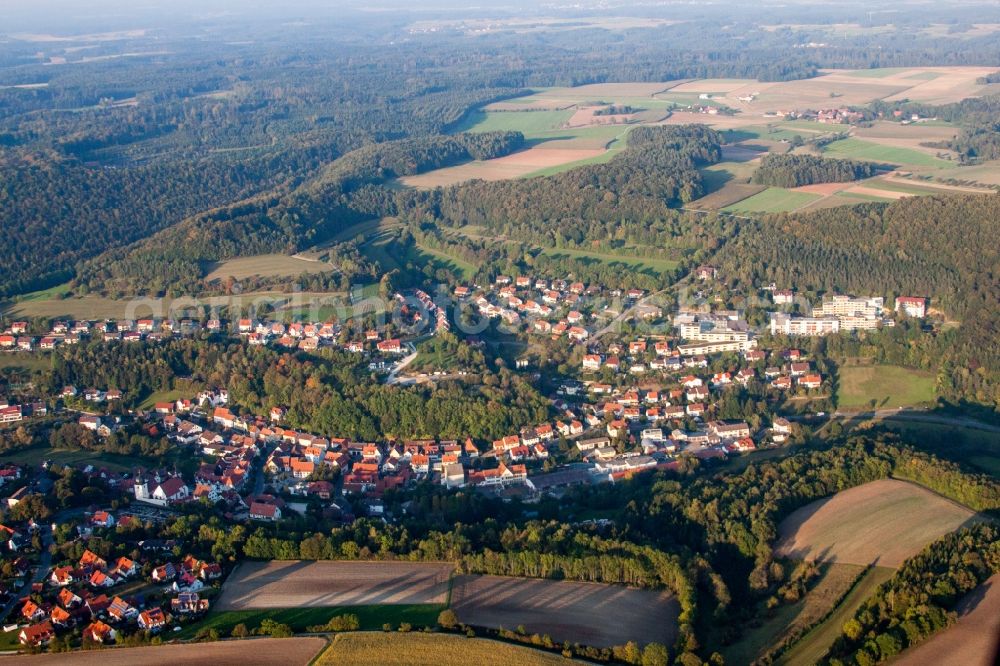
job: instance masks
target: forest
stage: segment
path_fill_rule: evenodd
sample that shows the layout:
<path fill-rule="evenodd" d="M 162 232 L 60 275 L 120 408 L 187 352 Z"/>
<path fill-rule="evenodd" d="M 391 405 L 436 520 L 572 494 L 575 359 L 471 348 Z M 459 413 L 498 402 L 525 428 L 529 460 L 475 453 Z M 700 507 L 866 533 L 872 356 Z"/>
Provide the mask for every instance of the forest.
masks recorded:
<path fill-rule="evenodd" d="M 754 172 L 752 182 L 769 186 L 791 188 L 820 183 L 847 182 L 872 177 L 878 172 L 879 168 L 875 163 L 849 160 L 825 158 L 804 154 L 768 154 L 762 159 L 760 164 Z"/>

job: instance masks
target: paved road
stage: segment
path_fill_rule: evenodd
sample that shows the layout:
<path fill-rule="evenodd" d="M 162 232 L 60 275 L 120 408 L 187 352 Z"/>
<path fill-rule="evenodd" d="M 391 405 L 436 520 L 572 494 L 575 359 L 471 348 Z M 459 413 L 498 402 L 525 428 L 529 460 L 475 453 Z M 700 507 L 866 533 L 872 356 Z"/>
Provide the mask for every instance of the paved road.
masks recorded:
<path fill-rule="evenodd" d="M 892 420 L 922 422 L 934 424 L 957 426 L 981 430 L 993 433 L 1000 433 L 1000 426 L 987 423 L 963 416 L 950 416 L 945 414 L 915 411 L 911 410 L 884 409 L 871 412 L 862 412 L 856 413 L 837 411 L 832 418 L 847 420 L 851 419 L 874 420 Z"/>
<path fill-rule="evenodd" d="M 401 360 L 388 375 L 386 381 L 386 385 L 393 385 L 399 383 L 403 383 L 403 381 L 398 378 L 399 373 L 406 367 L 416 359 L 418 354 L 415 350 L 414 352 L 408 355 Z"/>

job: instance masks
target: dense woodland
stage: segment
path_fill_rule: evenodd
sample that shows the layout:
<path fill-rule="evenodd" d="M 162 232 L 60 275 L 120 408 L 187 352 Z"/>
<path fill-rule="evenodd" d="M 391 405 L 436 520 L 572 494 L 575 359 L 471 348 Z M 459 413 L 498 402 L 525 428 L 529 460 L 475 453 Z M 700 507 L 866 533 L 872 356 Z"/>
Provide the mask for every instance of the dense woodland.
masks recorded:
<path fill-rule="evenodd" d="M 94 344 L 55 357 L 53 367 L 43 379 L 53 396 L 65 384 L 125 389 L 134 401 L 152 392 L 173 389 L 180 381 L 227 387 L 235 402 L 250 414 L 266 414 L 272 406 L 286 406 L 288 424 L 307 431 L 374 441 L 388 436 L 412 438 L 428 437 L 459 438 L 471 437 L 486 442 L 516 431 L 526 423 L 543 422 L 547 416 L 547 404 L 528 380 L 505 369 L 470 376 L 467 382 L 442 383 L 438 388 L 398 388 L 373 381 L 363 361 L 344 352 L 325 351 L 315 355 L 281 353 L 229 341 L 176 340 L 156 347 Z"/>
<path fill-rule="evenodd" d="M 716 261 L 736 291 L 771 282 L 814 294 L 830 292 L 885 296 L 889 304 L 896 295 L 929 296 L 932 306 L 961 322 L 957 333 L 940 336 L 936 352 L 939 358 L 940 393 L 948 402 L 980 404 L 992 411 L 1000 407 L 1000 287 L 995 267 L 1000 264 L 994 221 L 1000 213 L 1000 198 L 990 195 L 916 197 L 887 204 L 865 204 L 853 207 L 776 215 L 748 225 L 720 254 Z"/>
<path fill-rule="evenodd" d="M 826 158 L 805 154 L 767 154 L 753 173 L 752 182 L 770 186 L 790 188 L 819 183 L 846 182 L 868 178 L 878 173 L 878 166 L 870 162 Z"/>

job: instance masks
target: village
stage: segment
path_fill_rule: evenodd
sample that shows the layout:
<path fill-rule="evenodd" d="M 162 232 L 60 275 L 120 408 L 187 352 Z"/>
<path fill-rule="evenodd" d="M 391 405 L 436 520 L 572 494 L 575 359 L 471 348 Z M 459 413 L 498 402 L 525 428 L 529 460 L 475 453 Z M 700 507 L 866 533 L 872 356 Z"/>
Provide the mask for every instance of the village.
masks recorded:
<path fill-rule="evenodd" d="M 306 433 L 288 426 L 286 407 L 277 404 L 266 414 L 249 414 L 232 403 L 225 386 L 203 390 L 184 398 L 154 403 L 150 409 L 120 409 L 125 395 L 120 389 L 66 386 L 55 400 L 0 405 L 0 420 L 7 424 L 59 414 L 101 439 L 126 430 L 167 438 L 180 459 L 196 461 L 191 473 L 166 468 L 111 471 L 86 463 L 75 471 L 106 486 L 118 499 L 73 522 L 78 534 L 89 536 L 133 520 L 163 520 L 194 504 L 215 508 L 229 524 L 266 524 L 314 511 L 348 525 L 358 515 L 388 521 L 399 519 L 384 504 L 384 494 L 424 483 L 532 502 L 582 484 L 615 483 L 644 470 L 684 470 L 804 440 L 803 423 L 779 409 L 784 399 L 822 395 L 831 380 L 802 349 L 790 346 L 764 348 L 759 342 L 894 326 L 883 299 L 830 295 L 811 308 L 789 290 L 763 288 L 772 307 L 766 328 L 751 327 L 741 311 L 698 306 L 677 308 L 669 317 L 640 290 L 616 291 L 569 281 L 500 276 L 488 288 L 457 286 L 453 298 L 530 341 L 539 338 L 576 349 L 577 371 L 556 380 L 547 422 L 529 423 L 493 441 L 422 439 L 410 440 L 354 441 L 334 433 Z M 43 646 L 71 627 L 81 628 L 84 642 L 111 643 L 120 634 L 136 631 L 158 632 L 205 612 L 211 602 L 198 594 L 224 573 L 219 565 L 177 555 L 178 546 L 136 543 L 136 558 L 121 557 L 109 562 L 88 549 L 77 561 L 47 564 L 39 551 L 34 564 L 22 554 L 15 559 L 12 576 L 4 580 L 8 609 L 7 627 L 24 646 Z M 453 330 L 445 307 L 417 289 L 411 294 L 394 296 L 402 317 L 382 330 L 370 328 L 360 334 L 333 323 L 269 323 L 251 319 L 192 321 L 57 322 L 36 342 L 28 322 L 14 322 L 0 338 L 0 346 L 15 354 L 76 344 L 90 336 L 98 342 L 155 343 L 173 335 L 228 334 L 250 346 L 268 345 L 308 352 L 327 347 L 364 355 L 373 371 L 398 373 L 402 355 L 416 356 L 414 343 L 427 336 L 427 322 L 433 335 Z M 7 504 L 11 509 L 45 484 L 47 461 L 41 469 L 6 464 L 0 473 Z M 752 386 L 771 397 L 769 411 L 736 414 L 727 402 L 734 388 Z M 58 530 L 29 521 L 2 526 L 8 550 L 20 553 L 40 530 Z M 618 334 L 606 324 L 623 313 L 654 325 L 648 334 Z M 925 318 L 927 299 L 901 296 L 893 304 L 899 316 Z M 717 277 L 714 267 L 697 268 L 695 278 L 708 285 Z"/>

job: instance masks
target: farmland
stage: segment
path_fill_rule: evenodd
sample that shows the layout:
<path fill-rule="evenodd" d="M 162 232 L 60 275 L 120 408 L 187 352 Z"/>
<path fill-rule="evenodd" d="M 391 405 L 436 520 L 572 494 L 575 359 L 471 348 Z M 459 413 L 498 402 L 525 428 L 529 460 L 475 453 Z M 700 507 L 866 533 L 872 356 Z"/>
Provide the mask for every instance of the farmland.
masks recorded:
<path fill-rule="evenodd" d="M 508 666 L 515 664 L 530 666 L 554 666 L 568 662 L 563 656 L 487 639 L 472 639 L 449 634 L 401 633 L 346 633 L 335 636 L 330 646 L 315 663 L 319 666 L 368 666 L 373 663 L 388 666 L 457 666 L 474 663 L 480 666 Z"/>
<path fill-rule="evenodd" d="M 949 162 L 923 152 L 908 148 L 885 145 L 855 138 L 847 138 L 828 144 L 824 149 L 824 155 L 836 158 L 861 160 L 908 167 L 929 167 L 936 168 L 948 166 Z"/>
<path fill-rule="evenodd" d="M 958 621 L 921 644 L 905 652 L 894 663 L 900 666 L 921 666 L 928 664 L 959 663 L 968 666 L 989 666 L 996 663 L 1000 653 L 1000 579 L 1000 575 L 994 575 L 989 580 L 966 596 L 957 607 Z"/>
<path fill-rule="evenodd" d="M 776 554 L 782 557 L 859 565 L 875 564 L 888 567 L 897 567 L 927 544 L 973 520 L 974 512 L 919 486 L 898 480 L 879 480 L 843 491 L 830 498 L 819 500 L 797 510 L 780 524 Z"/>
<path fill-rule="evenodd" d="M 453 567 L 449 564 L 380 562 L 294 561 L 244 562 L 230 576 L 216 605 L 219 610 L 247 610 L 281 608 L 326 607 L 350 605 L 395 604 L 444 604 L 447 600 L 449 577 Z"/>
<path fill-rule="evenodd" d="M 668 592 L 631 589 L 620 586 L 492 576 L 458 576 L 454 582 L 451 599 L 452 607 L 461 622 L 477 626 L 511 628 L 523 625 L 529 633 L 549 634 L 556 642 L 565 640 L 601 647 L 622 644 L 630 640 L 671 644 L 676 634 L 676 620 L 680 606 Z"/>
<path fill-rule="evenodd" d="M 842 409 L 869 408 L 873 403 L 876 408 L 891 408 L 931 403 L 935 400 L 935 377 L 932 373 L 895 366 L 870 366 L 844 365 L 839 370 L 839 379 L 837 393 L 837 405 Z"/>
<path fill-rule="evenodd" d="M 731 212 L 764 213 L 790 211 L 804 207 L 819 199 L 820 195 L 774 187 L 770 187 L 765 190 L 723 208 L 724 211 Z"/>
<path fill-rule="evenodd" d="M 41 666 L 63 664 L 68 661 L 81 666 L 154 666 L 167 663 L 177 666 L 198 666 L 209 663 L 219 666 L 243 666 L 248 663 L 263 666 L 307 665 L 326 644 L 326 640 L 319 637 L 301 637 L 297 638 L 263 638 L 250 641 L 230 641 L 190 644 L 178 644 L 148 647 L 109 649 L 75 652 L 70 660 L 63 654 L 53 653 L 22 658 L 22 661 Z M 13 658 L 12 663 L 20 659 Z"/>
<path fill-rule="evenodd" d="M 233 258 L 215 265 L 207 275 L 205 279 L 209 281 L 229 278 L 242 279 L 254 276 L 264 277 L 287 276 L 296 276 L 306 273 L 316 273 L 332 270 L 333 266 L 324 262 L 311 260 L 298 257 L 278 254 L 263 255 Z"/>

